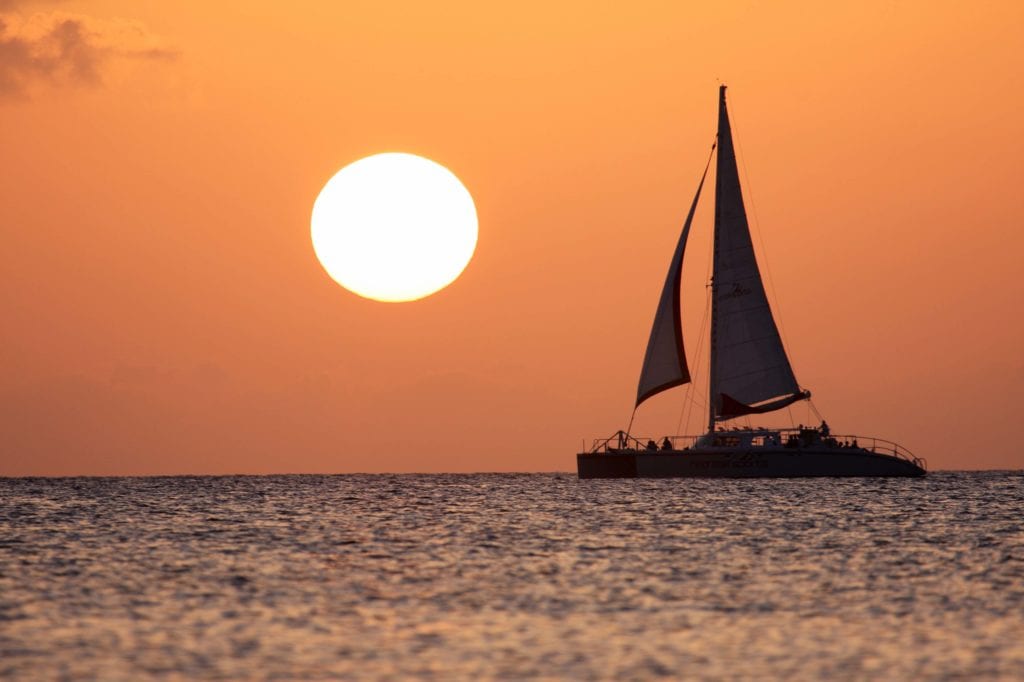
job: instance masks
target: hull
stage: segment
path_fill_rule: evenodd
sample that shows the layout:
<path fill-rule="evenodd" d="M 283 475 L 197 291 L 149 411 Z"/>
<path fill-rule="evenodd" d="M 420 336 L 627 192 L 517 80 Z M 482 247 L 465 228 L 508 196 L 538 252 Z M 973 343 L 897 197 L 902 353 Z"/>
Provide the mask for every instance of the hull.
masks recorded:
<path fill-rule="evenodd" d="M 598 453 L 581 453 L 577 455 L 578 475 L 580 479 L 601 478 L 746 478 L 837 477 L 917 477 L 926 474 L 923 468 L 906 459 L 861 449 L 811 448 L 776 448 L 734 449 L 717 447 L 713 448 L 694 448 L 683 451 L 638 451 Z"/>

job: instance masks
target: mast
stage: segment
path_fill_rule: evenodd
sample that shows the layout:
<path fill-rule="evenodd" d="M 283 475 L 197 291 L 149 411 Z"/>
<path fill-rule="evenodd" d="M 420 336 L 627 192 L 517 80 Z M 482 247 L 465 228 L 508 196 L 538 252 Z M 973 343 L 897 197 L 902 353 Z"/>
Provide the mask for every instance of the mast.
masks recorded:
<path fill-rule="evenodd" d="M 711 314 L 708 398 L 708 433 L 713 433 L 715 429 L 715 406 L 713 396 L 716 379 L 717 315 L 717 270 L 722 201 L 720 199 L 722 195 L 723 159 L 726 155 L 734 155 L 726 108 L 726 85 L 722 84 L 720 88 L 718 126 L 716 144 L 721 145 L 723 127 L 728 133 L 728 150 L 723 150 L 720 145 L 716 168 L 715 201 L 713 239 L 713 267 L 711 279 Z"/>

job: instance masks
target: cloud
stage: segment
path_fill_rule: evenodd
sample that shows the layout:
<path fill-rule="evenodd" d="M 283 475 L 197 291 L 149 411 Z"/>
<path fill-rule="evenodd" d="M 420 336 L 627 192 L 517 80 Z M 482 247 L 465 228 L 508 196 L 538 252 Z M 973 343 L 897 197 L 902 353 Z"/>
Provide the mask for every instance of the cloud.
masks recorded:
<path fill-rule="evenodd" d="M 0 0 L 0 98 L 23 94 L 35 83 L 43 82 L 58 85 L 98 86 L 102 84 L 104 74 L 117 60 L 169 60 L 177 57 L 177 51 L 170 49 L 139 22 L 121 19 L 103 19 L 54 11 L 34 14 L 28 17 L 9 11 L 25 4 L 9 0 Z"/>

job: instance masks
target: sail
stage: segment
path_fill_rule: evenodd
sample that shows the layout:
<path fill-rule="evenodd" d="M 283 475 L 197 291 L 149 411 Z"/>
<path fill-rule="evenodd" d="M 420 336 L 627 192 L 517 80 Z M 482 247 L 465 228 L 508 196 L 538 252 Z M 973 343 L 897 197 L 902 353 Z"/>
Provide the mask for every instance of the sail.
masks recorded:
<path fill-rule="evenodd" d="M 782 343 L 768 303 L 755 256 L 743 202 L 725 98 L 725 86 L 721 86 L 720 95 L 714 239 L 710 397 L 710 427 L 714 422 L 747 414 L 773 411 L 809 396 L 799 388 Z"/>
<path fill-rule="evenodd" d="M 648 398 L 664 390 L 691 382 L 685 356 L 682 334 L 680 294 L 681 273 L 685 248 L 693 218 L 710 164 L 710 156 L 687 216 L 668 271 L 656 312 L 641 372 L 637 394 L 636 407 Z"/>

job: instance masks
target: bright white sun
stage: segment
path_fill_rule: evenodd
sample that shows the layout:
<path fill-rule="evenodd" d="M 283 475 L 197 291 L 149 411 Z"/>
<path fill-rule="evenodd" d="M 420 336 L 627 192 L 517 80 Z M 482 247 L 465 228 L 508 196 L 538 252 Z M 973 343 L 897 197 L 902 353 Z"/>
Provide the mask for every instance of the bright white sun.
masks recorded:
<path fill-rule="evenodd" d="M 475 208 L 471 195 L 455 175 L 444 167 L 426 158 L 404 153 L 383 153 L 364 158 L 343 168 L 326 183 L 314 203 L 311 222 L 311 235 L 315 253 L 328 274 L 343 287 L 363 297 L 390 302 L 417 300 L 434 293 L 453 282 L 466 267 L 475 250 L 478 228 Z"/>

